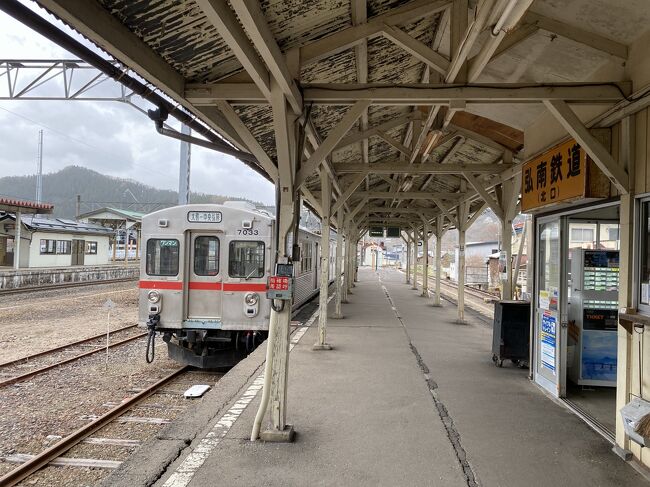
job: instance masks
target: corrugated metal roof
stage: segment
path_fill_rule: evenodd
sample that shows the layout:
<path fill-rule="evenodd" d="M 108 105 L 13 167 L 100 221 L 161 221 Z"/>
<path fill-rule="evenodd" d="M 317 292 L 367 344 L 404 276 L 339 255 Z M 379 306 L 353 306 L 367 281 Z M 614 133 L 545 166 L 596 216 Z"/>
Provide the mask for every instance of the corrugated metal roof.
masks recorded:
<path fill-rule="evenodd" d="M 49 218 L 32 215 L 21 215 L 21 221 L 24 226 L 30 230 L 35 231 L 57 232 L 79 234 L 106 235 L 111 235 L 115 232 L 112 229 L 91 223 L 81 222 L 60 218 Z M 0 219 L 1 220 L 7 219 L 15 221 L 15 215 L 9 214 L 5 214 Z"/>
<path fill-rule="evenodd" d="M 15 211 L 18 209 L 29 212 L 38 211 L 45 213 L 50 213 L 54 209 L 54 205 L 47 203 L 39 203 L 31 201 L 15 199 L 13 198 L 0 196 L 0 211 Z"/>

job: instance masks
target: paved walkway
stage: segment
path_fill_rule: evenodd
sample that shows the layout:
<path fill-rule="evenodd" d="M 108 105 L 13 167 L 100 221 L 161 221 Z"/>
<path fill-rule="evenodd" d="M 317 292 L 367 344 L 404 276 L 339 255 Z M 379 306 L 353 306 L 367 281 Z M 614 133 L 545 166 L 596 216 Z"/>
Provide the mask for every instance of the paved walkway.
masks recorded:
<path fill-rule="evenodd" d="M 393 270 L 374 272 L 362 268 L 350 304 L 344 305 L 344 320 L 330 320 L 328 339 L 336 348 L 329 352 L 312 352 L 311 347 L 317 338 L 315 325 L 308 329 L 291 354 L 289 388 L 289 418 L 299 432 L 295 444 L 251 443 L 248 438 L 261 393 L 256 395 L 247 408 L 240 412 L 255 384 L 234 411 L 241 414 L 234 424 L 209 425 L 193 443 L 194 455 L 180 457 L 156 485 L 226 486 L 474 486 L 650 486 L 640 474 L 613 454 L 609 444 L 569 411 L 553 402 L 526 378 L 526 371 L 508 366 L 498 370 L 491 362 L 491 331 L 485 323 L 469 321 L 466 325 L 455 324 L 456 309 L 448 303 L 437 309 L 404 283 L 404 275 Z M 213 433 L 200 442 L 208 430 Z"/>

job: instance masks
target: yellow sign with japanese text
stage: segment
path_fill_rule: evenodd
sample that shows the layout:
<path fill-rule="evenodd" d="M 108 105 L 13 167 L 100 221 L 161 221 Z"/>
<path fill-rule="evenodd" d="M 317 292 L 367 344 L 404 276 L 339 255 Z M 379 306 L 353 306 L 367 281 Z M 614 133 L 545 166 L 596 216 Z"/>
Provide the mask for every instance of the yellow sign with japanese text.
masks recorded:
<path fill-rule="evenodd" d="M 521 206 L 522 212 L 560 202 L 576 198 L 584 197 L 586 185 L 587 154 L 573 138 L 555 147 L 524 164 L 522 171 L 522 184 L 521 191 L 522 197 Z"/>

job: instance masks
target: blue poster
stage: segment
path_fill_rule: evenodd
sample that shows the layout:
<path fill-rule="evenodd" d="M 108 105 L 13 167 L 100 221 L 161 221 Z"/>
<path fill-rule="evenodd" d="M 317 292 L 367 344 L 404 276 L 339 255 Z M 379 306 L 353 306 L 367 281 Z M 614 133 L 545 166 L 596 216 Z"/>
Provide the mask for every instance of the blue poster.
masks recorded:
<path fill-rule="evenodd" d="M 617 367 L 617 333 L 610 331 L 603 331 L 583 330 L 582 337 L 582 380 L 616 381 Z"/>
<path fill-rule="evenodd" d="M 542 365 L 552 371 L 555 376 L 556 364 L 556 344 L 557 340 L 556 335 L 557 323 L 557 319 L 550 311 L 545 311 L 542 316 L 541 325 L 541 361 Z"/>

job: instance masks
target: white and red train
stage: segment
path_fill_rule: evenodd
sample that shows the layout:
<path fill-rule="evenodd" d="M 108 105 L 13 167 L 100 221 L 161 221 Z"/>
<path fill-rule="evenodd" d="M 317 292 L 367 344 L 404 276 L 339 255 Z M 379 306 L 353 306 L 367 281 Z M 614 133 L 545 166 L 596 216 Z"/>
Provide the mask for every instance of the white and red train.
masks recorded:
<path fill-rule="evenodd" d="M 272 302 L 265 297 L 267 281 L 272 272 L 275 259 L 275 217 L 245 202 L 233 201 L 220 205 L 210 204 L 176 206 L 145 215 L 142 222 L 143 257 L 141 261 L 139 324 L 162 334 L 171 358 L 181 363 L 206 368 L 231 366 L 266 339 Z M 301 260 L 294 263 L 294 307 L 298 307 L 318 293 L 320 264 L 320 235 L 301 229 L 298 236 Z M 330 276 L 334 276 L 335 241 L 330 244 Z M 153 339 L 149 340 L 147 360 L 153 360 Z"/>

